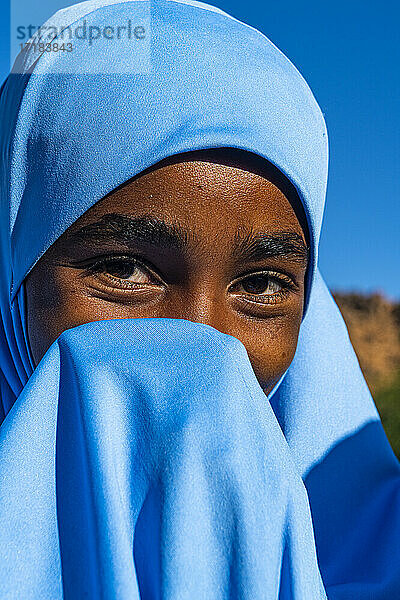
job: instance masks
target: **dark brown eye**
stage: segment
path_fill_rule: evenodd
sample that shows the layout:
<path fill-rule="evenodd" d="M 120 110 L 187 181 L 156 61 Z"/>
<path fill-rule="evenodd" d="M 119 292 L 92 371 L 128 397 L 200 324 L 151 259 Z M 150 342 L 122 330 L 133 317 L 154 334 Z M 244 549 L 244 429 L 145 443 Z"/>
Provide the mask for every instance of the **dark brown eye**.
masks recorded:
<path fill-rule="evenodd" d="M 246 293 L 253 294 L 273 294 L 278 292 L 282 289 L 283 285 L 276 280 L 269 276 L 259 274 L 261 275 L 255 275 L 242 280 L 240 283 L 242 288 Z"/>
<path fill-rule="evenodd" d="M 141 285 L 145 284 L 154 285 L 159 285 L 160 281 L 140 260 L 133 258 L 119 256 L 110 258 L 104 258 L 91 264 L 85 272 L 115 280 L 121 280 L 133 285 Z"/>
<path fill-rule="evenodd" d="M 133 261 L 126 260 L 122 259 L 117 259 L 110 261 L 104 261 L 104 272 L 114 277 L 124 279 L 128 279 L 136 274 L 140 275 L 142 271 L 139 267 L 138 264 Z M 137 278 L 135 276 L 135 281 Z"/>
<path fill-rule="evenodd" d="M 259 271 L 261 272 L 250 273 L 241 277 L 232 283 L 230 290 L 234 297 L 236 302 L 243 302 L 248 305 L 250 304 L 267 307 L 269 305 L 276 305 L 284 301 L 290 297 L 292 292 L 295 293 L 298 288 L 292 277 L 282 272 L 268 271 Z"/>

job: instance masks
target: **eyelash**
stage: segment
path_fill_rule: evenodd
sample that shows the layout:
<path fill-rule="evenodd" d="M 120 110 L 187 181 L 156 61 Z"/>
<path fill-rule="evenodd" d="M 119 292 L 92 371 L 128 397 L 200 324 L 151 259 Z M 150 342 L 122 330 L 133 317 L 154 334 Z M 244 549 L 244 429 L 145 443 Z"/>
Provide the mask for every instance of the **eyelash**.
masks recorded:
<path fill-rule="evenodd" d="M 126 290 L 134 288 L 139 288 L 143 289 L 144 286 L 155 285 L 147 283 L 146 284 L 129 282 L 123 278 L 116 277 L 107 273 L 106 267 L 111 264 L 126 263 L 132 266 L 132 271 L 136 266 L 146 272 L 156 283 L 161 284 L 162 280 L 146 263 L 145 259 L 141 258 L 125 256 L 106 256 L 98 259 L 93 262 L 85 261 L 86 267 L 82 275 L 86 276 L 102 274 L 109 279 L 118 283 L 119 287 Z M 285 299 L 291 292 L 297 290 L 297 285 L 293 282 L 292 278 L 285 274 L 273 271 L 264 270 L 248 273 L 242 275 L 233 282 L 230 287 L 231 289 L 241 283 L 252 278 L 257 277 L 264 276 L 267 281 L 266 286 L 271 281 L 279 284 L 283 289 L 277 292 L 263 296 L 260 294 L 253 294 L 246 292 L 235 295 L 244 296 L 246 302 L 266 305 L 271 304 L 277 304 Z M 125 281 L 124 285 L 120 284 Z"/>
<path fill-rule="evenodd" d="M 136 267 L 140 268 L 148 274 L 153 279 L 161 284 L 161 280 L 146 263 L 145 259 L 126 256 L 107 256 L 96 260 L 95 262 L 91 262 L 86 268 L 83 273 L 84 276 L 90 275 L 103 274 L 108 278 L 118 282 L 125 281 L 127 285 L 122 287 L 128 288 L 137 287 L 143 287 L 143 285 L 135 283 L 129 282 L 123 278 L 116 277 L 107 273 L 106 266 L 109 266 L 113 264 L 124 263 L 128 264 L 132 266 L 132 270 Z"/>
<path fill-rule="evenodd" d="M 293 280 L 286 274 L 268 270 L 264 270 L 262 271 L 252 272 L 241 276 L 230 286 L 231 288 L 236 286 L 242 282 L 249 280 L 255 277 L 265 277 L 266 281 L 266 286 L 271 282 L 277 283 L 283 288 L 279 291 L 271 294 L 262 295 L 264 294 L 252 294 L 248 292 L 244 292 L 244 294 L 237 294 L 241 296 L 245 295 L 244 301 L 251 303 L 264 304 L 262 305 L 271 304 L 277 304 L 282 301 L 293 291 L 297 290 L 297 287 Z"/>

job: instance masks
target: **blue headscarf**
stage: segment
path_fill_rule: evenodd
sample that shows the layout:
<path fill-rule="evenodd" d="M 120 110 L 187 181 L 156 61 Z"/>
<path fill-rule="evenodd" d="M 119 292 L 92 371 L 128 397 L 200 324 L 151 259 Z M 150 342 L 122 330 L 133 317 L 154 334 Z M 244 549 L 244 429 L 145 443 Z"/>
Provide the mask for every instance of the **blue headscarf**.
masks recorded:
<path fill-rule="evenodd" d="M 48 599 L 69 598 L 222 599 L 278 599 L 392 600 L 400 595 L 400 469 L 387 440 L 340 315 L 318 269 L 318 247 L 327 181 L 328 143 L 324 118 L 309 87 L 294 66 L 263 34 L 216 8 L 193 0 L 119 1 L 90 0 L 58 12 L 50 21 L 59 33 L 39 32 L 46 44 L 60 38 L 61 27 L 92 25 L 102 28 L 136 19 L 149 25 L 150 44 L 136 54 L 131 39 L 94 43 L 75 39 L 73 52 L 43 52 L 39 58 L 33 47 L 19 56 L 0 93 L 1 139 L 0 420 L 0 598 Z M 295 360 L 267 398 L 258 384 L 242 343 L 205 325 L 170 319 L 122 319 L 85 324 L 63 333 L 34 370 L 29 350 L 25 320 L 24 278 L 49 247 L 82 214 L 112 190 L 166 156 L 213 147 L 233 147 L 253 152 L 273 163 L 293 184 L 303 204 L 310 236 L 311 260 L 307 275 L 305 308 Z"/>

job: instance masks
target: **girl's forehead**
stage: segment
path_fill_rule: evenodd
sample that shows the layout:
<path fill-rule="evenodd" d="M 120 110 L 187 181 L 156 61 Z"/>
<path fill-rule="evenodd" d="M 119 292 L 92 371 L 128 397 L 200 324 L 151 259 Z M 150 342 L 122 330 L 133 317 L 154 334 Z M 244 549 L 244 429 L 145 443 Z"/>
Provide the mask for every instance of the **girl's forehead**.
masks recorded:
<path fill-rule="evenodd" d="M 168 156 L 140 173 L 113 191 L 91 208 L 94 214 L 103 214 L 118 205 L 125 210 L 142 212 L 155 207 L 167 214 L 179 214 L 181 219 L 186 215 L 188 221 L 200 216 L 201 210 L 206 214 L 209 227 L 225 214 L 231 222 L 235 217 L 248 224 L 251 220 L 256 224 L 282 227 L 282 223 L 300 230 L 309 246 L 309 232 L 304 207 L 292 182 L 274 165 L 262 156 L 240 148 L 218 147 L 191 151 Z"/>
<path fill-rule="evenodd" d="M 291 201 L 279 187 L 265 176 L 241 167 L 196 160 L 166 163 L 143 174 L 106 196 L 90 209 L 77 222 L 78 226 L 113 212 L 134 216 L 149 215 L 168 221 L 178 221 L 188 229 L 200 229 L 206 232 L 235 229 L 240 226 L 276 229 L 287 229 L 302 232 L 302 227 Z"/>

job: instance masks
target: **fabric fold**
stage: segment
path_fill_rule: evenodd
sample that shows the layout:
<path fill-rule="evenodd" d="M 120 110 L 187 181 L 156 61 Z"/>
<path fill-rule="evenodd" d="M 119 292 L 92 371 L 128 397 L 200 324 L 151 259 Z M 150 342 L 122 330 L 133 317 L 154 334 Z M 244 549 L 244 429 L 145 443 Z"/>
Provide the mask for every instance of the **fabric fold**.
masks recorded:
<path fill-rule="evenodd" d="M 256 379 L 244 346 L 236 339 L 203 325 L 179 319 L 125 319 L 95 322 L 66 331 L 52 346 L 28 383 L 29 395 L 23 392 L 2 426 L 0 449 L 2 466 L 4 454 L 9 462 L 0 489 L 8 489 L 10 496 L 1 499 L 0 597 L 15 598 L 65 598 L 137 598 L 243 600 L 272 598 L 303 599 L 326 598 L 317 562 L 308 497 L 274 413 Z M 26 409 L 31 413 L 32 436 L 26 426 L 23 448 L 16 446 L 21 420 Z M 25 557 L 35 556 L 30 573 L 20 569 Z M 34 531 L 46 519 L 47 541 Z M 21 548 L 13 544 L 15 529 L 25 538 Z M 37 406 L 25 406 L 33 392 Z M 54 384 L 49 388 L 49 370 Z M 12 495 L 9 482 L 15 482 Z"/>

